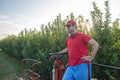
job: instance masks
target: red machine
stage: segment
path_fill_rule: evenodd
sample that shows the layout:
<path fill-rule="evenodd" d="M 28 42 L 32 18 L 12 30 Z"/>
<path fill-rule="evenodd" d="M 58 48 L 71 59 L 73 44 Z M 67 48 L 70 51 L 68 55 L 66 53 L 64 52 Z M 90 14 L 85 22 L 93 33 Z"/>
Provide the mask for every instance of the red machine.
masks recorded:
<path fill-rule="evenodd" d="M 50 55 L 54 60 L 53 70 L 52 71 L 53 75 L 53 79 L 51 80 L 62 80 L 63 75 L 66 68 L 65 67 L 63 64 L 63 62 L 62 57 L 64 53 L 51 53 Z"/>
<path fill-rule="evenodd" d="M 67 53 L 51 53 L 50 55 L 54 60 L 53 70 L 52 71 L 53 75 L 53 79 L 51 80 L 62 80 L 62 78 L 66 68 L 67 67 L 63 65 L 63 61 L 62 56 Z M 89 79 L 87 80 L 90 80 L 91 76 L 90 74 L 91 68 L 90 64 L 91 66 L 91 62 L 89 65 L 88 63 L 88 77 Z"/>
<path fill-rule="evenodd" d="M 22 72 L 24 77 L 26 77 L 27 78 L 27 80 L 40 80 L 40 75 L 34 71 L 34 69 L 37 64 L 41 64 L 41 62 L 33 59 L 29 59 L 29 58 L 25 59 L 22 60 Z M 25 67 L 26 65 L 25 65 L 27 61 L 29 61 L 32 62 L 31 69 L 25 69 Z M 24 80 L 23 78 L 20 78 L 20 80 Z M 25 80 L 26 80 L 26 79 Z"/>

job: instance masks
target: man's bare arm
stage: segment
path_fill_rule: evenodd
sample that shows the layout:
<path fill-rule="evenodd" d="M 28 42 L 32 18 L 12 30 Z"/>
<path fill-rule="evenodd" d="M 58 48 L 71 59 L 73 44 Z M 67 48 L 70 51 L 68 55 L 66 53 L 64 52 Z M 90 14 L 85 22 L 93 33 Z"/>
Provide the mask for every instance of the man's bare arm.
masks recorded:
<path fill-rule="evenodd" d="M 93 46 L 93 48 L 91 54 L 91 56 L 83 56 L 81 59 L 85 61 L 92 61 L 96 55 L 97 53 L 98 47 L 99 49 L 99 44 L 93 39 L 92 39 L 87 42 Z"/>
<path fill-rule="evenodd" d="M 66 48 L 62 50 L 58 52 L 57 53 L 58 54 L 64 54 L 68 52 L 67 48 Z M 56 53 L 51 53 L 50 54 L 51 58 L 54 58 L 52 59 L 56 58 Z"/>
<path fill-rule="evenodd" d="M 91 53 L 91 57 L 93 60 L 96 55 L 99 47 L 99 44 L 93 39 L 92 39 L 87 42 L 93 46 L 93 48 Z"/>
<path fill-rule="evenodd" d="M 57 53 L 67 53 L 68 51 L 68 49 L 66 48 L 62 50 Z"/>

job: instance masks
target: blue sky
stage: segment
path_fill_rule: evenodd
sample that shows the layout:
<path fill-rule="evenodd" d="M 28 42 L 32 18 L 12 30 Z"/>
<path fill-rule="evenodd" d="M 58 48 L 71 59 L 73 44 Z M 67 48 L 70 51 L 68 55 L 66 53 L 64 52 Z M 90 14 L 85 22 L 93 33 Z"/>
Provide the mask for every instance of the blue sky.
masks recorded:
<path fill-rule="evenodd" d="M 79 15 L 83 15 L 86 19 L 90 19 L 90 11 L 93 9 L 92 2 L 95 1 L 103 13 L 105 8 L 104 3 L 105 0 L 0 0 L 0 38 L 4 37 L 4 36 L 12 34 L 18 34 L 22 29 L 26 28 L 30 29 L 31 27 L 32 29 L 35 28 L 39 30 L 40 25 L 43 24 L 47 24 L 48 22 L 52 22 L 56 17 L 60 12 L 61 14 L 63 19 L 72 12 L 74 13 L 76 17 Z M 120 9 L 119 5 L 120 1 L 118 0 L 110 0 L 110 7 L 112 15 L 112 20 L 117 19 L 115 18 L 120 18 Z"/>

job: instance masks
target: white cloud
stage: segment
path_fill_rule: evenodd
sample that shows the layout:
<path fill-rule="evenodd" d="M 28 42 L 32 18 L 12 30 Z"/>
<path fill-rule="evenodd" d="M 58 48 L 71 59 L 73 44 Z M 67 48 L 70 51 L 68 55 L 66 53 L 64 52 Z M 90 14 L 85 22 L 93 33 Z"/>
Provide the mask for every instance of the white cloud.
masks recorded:
<path fill-rule="evenodd" d="M 5 20 L 3 19 L 8 19 L 8 16 L 2 15 L 0 15 L 0 19 L 3 20 L 1 19 Z"/>
<path fill-rule="evenodd" d="M 29 29 L 33 29 L 34 28 L 39 29 L 39 25 L 41 25 L 37 22 L 39 21 L 33 18 L 28 18 L 23 16 L 9 15 L 0 15 L 0 38 L 2 38 L 8 35 L 15 34 L 16 35 L 22 30 L 25 28 Z"/>

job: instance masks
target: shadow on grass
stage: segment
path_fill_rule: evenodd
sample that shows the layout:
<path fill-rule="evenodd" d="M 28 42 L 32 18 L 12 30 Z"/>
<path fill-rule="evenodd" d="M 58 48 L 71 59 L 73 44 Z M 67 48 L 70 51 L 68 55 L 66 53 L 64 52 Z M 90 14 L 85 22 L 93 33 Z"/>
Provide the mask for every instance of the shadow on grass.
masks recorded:
<path fill-rule="evenodd" d="M 1 51 L 0 52 L 0 80 L 17 80 L 18 77 L 21 76 L 21 61 L 19 61 L 12 57 Z"/>

